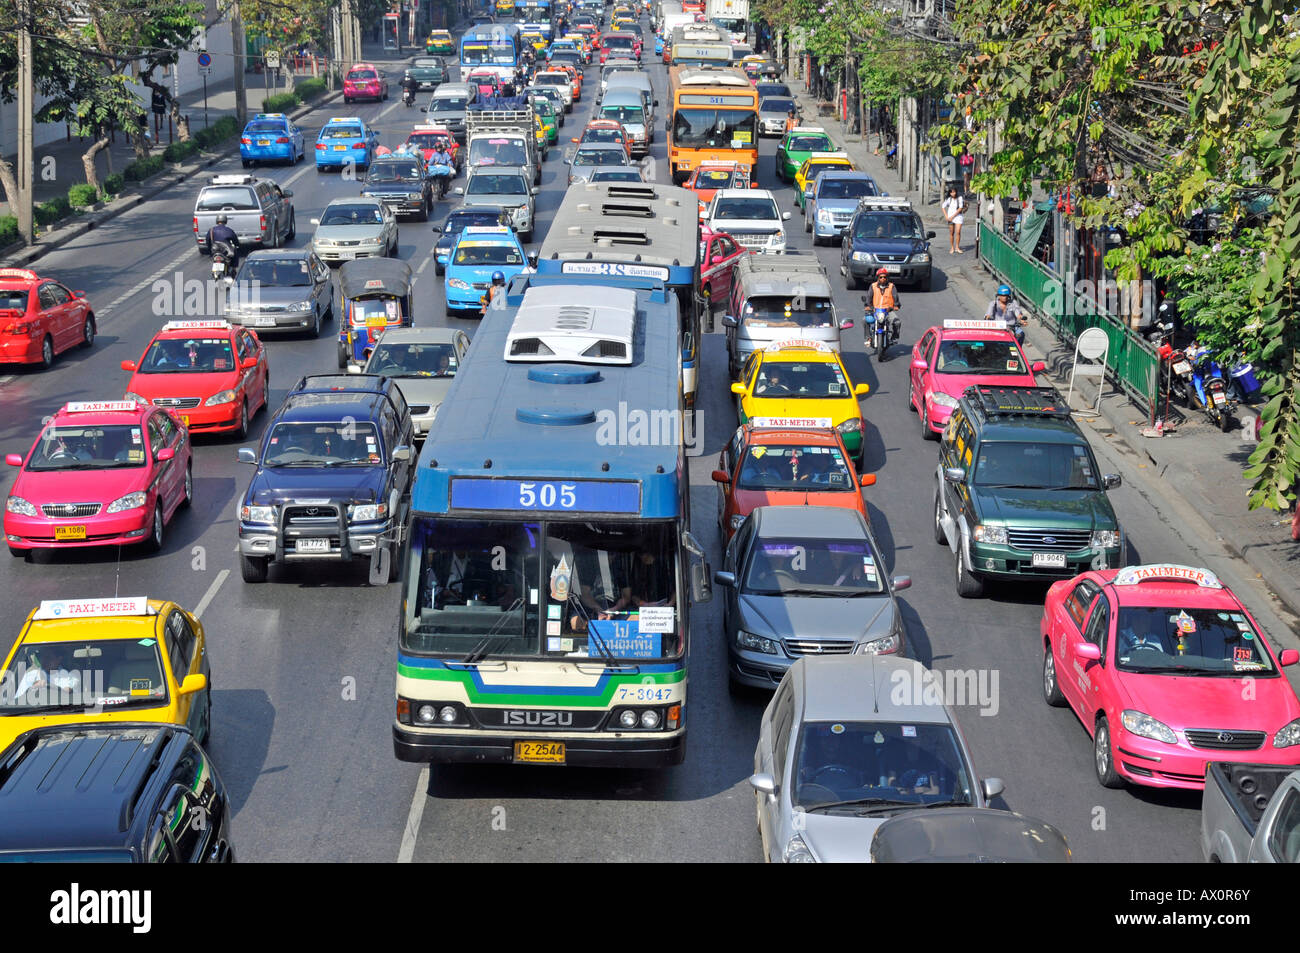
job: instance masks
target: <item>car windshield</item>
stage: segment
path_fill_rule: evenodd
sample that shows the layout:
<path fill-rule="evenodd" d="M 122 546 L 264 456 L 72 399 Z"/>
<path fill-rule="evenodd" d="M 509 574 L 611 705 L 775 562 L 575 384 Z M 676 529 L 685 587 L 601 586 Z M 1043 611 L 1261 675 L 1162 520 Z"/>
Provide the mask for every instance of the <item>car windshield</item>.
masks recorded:
<path fill-rule="evenodd" d="M 245 128 L 245 133 L 274 133 L 279 134 L 285 132 L 285 127 L 282 122 L 274 121 L 255 121 L 247 124 Z"/>
<path fill-rule="evenodd" d="M 352 205 L 333 205 L 326 208 L 320 219 L 320 226 L 336 226 L 382 224 L 383 219 L 380 209 L 371 205 Z"/>
<path fill-rule="evenodd" d="M 260 208 L 252 187 L 207 187 L 201 193 L 196 207 L 198 211 L 215 211 L 222 210 L 251 211 Z"/>
<path fill-rule="evenodd" d="M 452 112 L 461 112 L 466 109 L 467 101 L 467 97 L 440 97 L 432 99 L 427 111 L 429 113 Z"/>
<path fill-rule="evenodd" d="M 831 299 L 826 297 L 809 297 L 800 295 L 791 297 L 777 296 L 755 296 L 747 299 L 742 316 L 744 326 L 754 328 L 829 328 L 834 326 L 834 313 Z"/>
<path fill-rule="evenodd" d="M 1026 366 L 1015 344 L 1009 341 L 946 340 L 941 343 L 935 366 L 936 372 L 965 375 L 991 375 L 1026 374 Z"/>
<path fill-rule="evenodd" d="M 768 362 L 762 365 L 755 388 L 755 396 L 762 397 L 803 398 L 842 398 L 850 395 L 851 391 L 838 362 L 834 361 L 802 362 Z"/>
<path fill-rule="evenodd" d="M 455 235 L 467 227 L 474 226 L 483 226 L 494 227 L 502 224 L 500 220 L 500 213 L 496 212 L 483 213 L 465 212 L 458 212 L 448 216 L 442 230 L 444 235 Z"/>
<path fill-rule="evenodd" d="M 453 345 L 440 343 L 386 343 L 382 341 L 376 345 L 366 368 L 366 373 L 398 378 L 423 377 L 453 377 L 456 372 L 458 361 Z"/>
<path fill-rule="evenodd" d="M 369 80 L 373 80 L 378 78 L 375 70 L 353 70 L 347 74 L 346 79 L 352 81 Z"/>
<path fill-rule="evenodd" d="M 374 162 L 366 175 L 365 184 L 387 184 L 420 181 L 420 164 L 414 161 L 399 161 Z"/>
<path fill-rule="evenodd" d="M 800 136 L 791 136 L 786 147 L 786 152 L 796 152 L 833 151 L 834 145 L 828 137 L 821 135 L 802 135 Z"/>
<path fill-rule="evenodd" d="M 834 170 L 850 170 L 850 164 L 846 162 L 810 162 L 802 171 L 805 183 L 811 183 L 824 172 Z"/>
<path fill-rule="evenodd" d="M 614 166 L 627 165 L 627 153 L 621 148 L 616 149 L 579 149 L 573 158 L 573 166 Z"/>
<path fill-rule="evenodd" d="M 780 214 L 773 199 L 766 197 L 723 197 L 718 199 L 712 216 L 716 220 L 749 220 L 780 221 Z"/>
<path fill-rule="evenodd" d="M 518 249 L 512 245 L 505 245 L 495 242 L 469 240 L 460 242 L 456 248 L 453 264 L 460 266 L 517 265 L 523 264 L 523 258 Z"/>
<path fill-rule="evenodd" d="M 771 97 L 761 100 L 760 107 L 760 112 L 773 112 L 785 114 L 795 105 L 793 99 L 782 97 Z"/>
<path fill-rule="evenodd" d="M 677 110 L 673 118 L 672 141 L 677 147 L 730 148 L 754 148 L 758 113 L 742 109 L 724 109 L 690 108 Z"/>
<path fill-rule="evenodd" d="M 528 150 L 523 140 L 501 137 L 483 138 L 479 137 L 470 142 L 469 160 L 470 165 L 495 165 L 516 166 L 525 165 L 528 160 Z"/>
<path fill-rule="evenodd" d="M 792 801 L 806 811 L 845 814 L 869 813 L 875 809 L 951 802 L 958 805 L 973 805 L 972 784 L 954 729 L 948 724 L 916 724 L 881 722 L 808 722 L 799 731 L 794 762 Z"/>
<path fill-rule="evenodd" d="M 858 179 L 847 179 L 831 178 L 821 180 L 817 194 L 820 199 L 858 199 L 864 197 L 880 195 L 873 181 Z"/>
<path fill-rule="evenodd" d="M 168 690 L 157 639 L 143 638 L 57 642 L 33 642 L 20 645 L 9 665 L 0 676 L 8 690 L 0 696 L 0 717 L 63 709 L 102 708 L 113 711 L 129 708 L 150 708 L 167 704 Z"/>
<path fill-rule="evenodd" d="M 924 235 L 919 218 L 913 214 L 885 213 L 868 213 L 859 216 L 852 235 L 855 240 L 869 241 L 873 239 L 923 239 Z"/>
<path fill-rule="evenodd" d="M 723 189 L 737 187 L 737 176 L 735 170 L 719 169 L 701 169 L 697 171 L 693 188 L 700 189 Z"/>
<path fill-rule="evenodd" d="M 751 595 L 781 596 L 798 595 L 836 597 L 852 597 L 884 593 L 883 565 L 866 539 L 825 539 L 801 537 L 797 539 L 757 539 L 750 554 L 742 591 Z M 813 484 L 803 478 L 804 468 L 813 466 L 808 456 L 800 455 L 794 463 L 787 457 L 780 477 L 787 477 L 794 481 L 796 490 L 811 489 Z"/>
<path fill-rule="evenodd" d="M 327 125 L 321 130 L 320 137 L 323 139 L 358 139 L 362 138 L 362 133 L 361 128 L 357 126 L 339 125 Z"/>
<path fill-rule="evenodd" d="M 24 289 L 6 289 L 0 288 L 0 311 L 7 310 L 13 310 L 26 313 L 27 308 L 29 291 Z"/>
<path fill-rule="evenodd" d="M 1271 675 L 1276 673 L 1272 658 L 1262 644 L 1260 635 L 1243 613 L 1205 608 L 1120 606 L 1116 622 L 1116 659 L 1120 670 L 1167 674 L 1220 676 Z"/>
<path fill-rule="evenodd" d="M 522 176 L 517 174 L 476 174 L 470 180 L 466 191 L 466 195 L 528 195 L 528 187 Z"/>
<path fill-rule="evenodd" d="M 1080 444 L 1007 442 L 987 442 L 981 447 L 974 473 L 975 485 L 990 487 L 1055 490 L 1094 490 L 1098 488 L 1095 465 L 1088 447 Z"/>
<path fill-rule="evenodd" d="M 105 425 L 49 426 L 42 434 L 26 466 L 27 471 L 129 468 L 145 466 L 145 449 L 141 425 Z"/>
<path fill-rule="evenodd" d="M 156 339 L 145 354 L 138 368 L 138 373 L 205 373 L 234 371 L 235 365 L 230 338 L 181 338 Z"/>
<path fill-rule="evenodd" d="M 623 124 L 644 125 L 644 110 L 641 106 L 609 105 L 601 107 L 601 117 L 618 121 Z"/>
<path fill-rule="evenodd" d="M 415 148 L 426 150 L 432 150 L 436 148 L 440 140 L 445 149 L 449 133 L 413 133 L 408 136 L 407 144 Z"/>
<path fill-rule="evenodd" d="M 748 447 L 735 489 L 771 491 L 779 490 L 829 492 L 855 490 L 854 482 L 839 447 L 800 445 L 775 445 L 756 442 Z"/>
<path fill-rule="evenodd" d="M 348 418 L 338 422 L 282 422 L 276 425 L 269 436 L 262 462 L 264 466 L 353 466 L 382 465 L 382 459 L 373 423 Z"/>
<path fill-rule="evenodd" d="M 237 275 L 238 283 L 242 285 L 256 281 L 263 285 L 277 287 L 304 287 L 312 285 L 308 262 L 306 258 L 251 258 L 245 260 Z"/>
<path fill-rule="evenodd" d="M 613 143 L 622 145 L 624 141 L 623 133 L 619 129 L 603 128 L 594 128 L 584 131 L 582 138 L 583 143 L 599 142 L 600 143 Z"/>
<path fill-rule="evenodd" d="M 555 111 L 551 101 L 547 98 L 543 96 L 533 97 L 532 104 L 535 112 L 539 115 L 545 118 L 551 118 L 555 116 Z"/>

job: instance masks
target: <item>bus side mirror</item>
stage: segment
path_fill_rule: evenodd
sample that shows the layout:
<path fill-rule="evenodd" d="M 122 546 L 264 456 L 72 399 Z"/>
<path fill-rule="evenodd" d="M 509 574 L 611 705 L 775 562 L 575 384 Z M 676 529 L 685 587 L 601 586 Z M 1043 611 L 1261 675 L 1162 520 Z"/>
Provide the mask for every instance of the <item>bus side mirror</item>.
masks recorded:
<path fill-rule="evenodd" d="M 722 320 L 723 327 L 734 328 L 738 327 L 738 321 L 733 315 L 723 315 Z"/>

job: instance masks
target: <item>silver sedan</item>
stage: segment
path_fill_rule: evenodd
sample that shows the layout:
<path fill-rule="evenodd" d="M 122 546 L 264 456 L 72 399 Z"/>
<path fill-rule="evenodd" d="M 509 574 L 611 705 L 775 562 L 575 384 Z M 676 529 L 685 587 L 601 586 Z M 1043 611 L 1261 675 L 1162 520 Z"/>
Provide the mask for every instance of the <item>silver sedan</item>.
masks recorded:
<path fill-rule="evenodd" d="M 398 226 L 395 212 L 377 199 L 369 198 L 342 198 L 331 201 L 323 210 L 319 219 L 314 218 L 310 221 L 317 228 L 312 240 L 312 250 L 326 263 L 336 263 L 366 257 L 379 257 L 395 255 L 398 245 Z"/>

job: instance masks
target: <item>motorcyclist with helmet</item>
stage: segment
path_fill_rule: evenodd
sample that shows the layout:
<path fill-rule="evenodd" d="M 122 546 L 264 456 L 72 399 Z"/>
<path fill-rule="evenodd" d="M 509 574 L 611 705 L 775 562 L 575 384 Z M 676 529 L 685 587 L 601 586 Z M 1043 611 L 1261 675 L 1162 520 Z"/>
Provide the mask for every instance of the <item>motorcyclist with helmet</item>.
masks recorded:
<path fill-rule="evenodd" d="M 901 298 L 895 285 L 890 281 L 888 270 L 882 267 L 877 272 L 877 281 L 871 285 L 871 295 L 869 299 L 864 297 L 864 302 L 869 306 L 863 322 L 864 343 L 870 343 L 874 330 L 874 311 L 882 308 L 891 313 L 891 323 L 892 341 L 898 341 L 901 327 L 901 320 L 897 314 L 901 307 Z"/>
<path fill-rule="evenodd" d="M 486 315 L 487 310 L 492 307 L 493 301 L 499 296 L 504 295 L 506 289 L 504 272 L 498 270 L 492 273 L 491 284 L 486 293 L 483 299 L 483 307 L 482 314 Z"/>
<path fill-rule="evenodd" d="M 216 222 L 209 230 L 207 234 L 208 247 L 210 252 L 216 251 L 219 245 L 224 246 L 223 250 L 226 256 L 227 274 L 234 274 L 240 250 L 239 240 L 236 232 L 228 226 L 228 216 L 223 213 L 217 215 Z"/>
<path fill-rule="evenodd" d="M 438 189 L 438 199 L 445 198 L 450 186 L 450 182 L 455 170 L 454 161 L 447 149 L 446 139 L 440 136 L 435 139 L 433 151 L 429 160 L 430 168 L 435 169 L 434 174 Z M 451 171 L 445 173 L 441 173 L 435 170 L 439 165 Z"/>
<path fill-rule="evenodd" d="M 1025 318 L 1021 309 L 1012 296 L 1011 288 L 1005 284 L 998 287 L 995 299 L 991 302 L 984 318 L 997 323 L 1003 323 L 1007 329 L 1013 332 L 1018 342 L 1023 343 Z"/>

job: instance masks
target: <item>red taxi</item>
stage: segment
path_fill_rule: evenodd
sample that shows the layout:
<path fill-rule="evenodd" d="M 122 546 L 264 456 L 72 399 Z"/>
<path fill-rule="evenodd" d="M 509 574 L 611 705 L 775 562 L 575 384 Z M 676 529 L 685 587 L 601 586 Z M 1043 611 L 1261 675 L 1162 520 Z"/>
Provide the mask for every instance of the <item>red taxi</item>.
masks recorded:
<path fill-rule="evenodd" d="M 580 145 L 591 142 L 616 142 L 623 145 L 630 161 L 632 138 L 620 121 L 610 119 L 593 119 L 588 122 L 580 136 L 571 138 L 571 141 Z"/>
<path fill-rule="evenodd" d="M 265 349 L 253 331 L 218 320 L 169 321 L 152 339 L 139 361 L 122 361 L 121 369 L 133 372 L 126 394 L 127 399 L 173 410 L 182 423 L 193 433 L 232 431 L 242 440 L 248 435 L 249 418 L 268 403 L 269 366 Z"/>
<path fill-rule="evenodd" d="M 479 98 L 489 98 L 501 96 L 501 81 L 497 73 L 491 70 L 473 70 L 466 75 L 463 81 L 476 89 Z"/>
<path fill-rule="evenodd" d="M 713 230 L 701 222 L 700 233 L 699 267 L 702 291 L 711 302 L 726 304 L 731 296 L 734 268 L 741 256 L 751 253 L 727 233 Z M 710 309 L 709 316 L 711 321 L 712 313 Z"/>
<path fill-rule="evenodd" d="M 24 269 L 2 268 L 0 272 L 0 363 L 37 363 L 48 369 L 57 354 L 79 345 L 92 346 L 96 332 L 95 316 L 82 291 L 72 291 L 53 279 L 39 277 L 35 272 Z"/>
<path fill-rule="evenodd" d="M 740 188 L 757 188 L 757 182 L 752 180 L 750 166 L 733 161 L 705 161 L 691 171 L 683 187 L 696 193 L 699 199 L 699 217 L 704 218 L 715 194 L 719 189 Z"/>
<path fill-rule="evenodd" d="M 27 556 L 36 549 L 143 543 L 152 551 L 162 547 L 164 527 L 178 509 L 191 503 L 193 488 L 190 435 L 169 412 L 128 400 L 68 403 L 51 418 L 27 455 L 7 454 L 6 463 L 21 468 L 8 496 L 4 518 L 5 539 L 13 556 Z"/>
<path fill-rule="evenodd" d="M 455 168 L 460 169 L 463 158 L 460 154 L 460 147 L 451 131 L 445 127 L 431 124 L 419 124 L 414 127 L 403 144 L 420 151 L 426 162 L 430 161 L 434 153 L 436 142 L 441 138 L 445 149 L 452 158 Z"/>
<path fill-rule="evenodd" d="M 1011 332 L 990 320 L 945 320 L 942 325 L 929 328 L 914 347 L 910 372 L 909 408 L 918 412 L 924 439 L 938 439 L 965 389 L 971 385 L 988 386 L 1035 386 L 1034 375 L 1046 370 L 1043 362 L 1029 362 Z"/>
<path fill-rule="evenodd" d="M 1248 610 L 1209 570 L 1162 563 L 1088 572 L 1050 586 L 1040 627 L 1043 644 L 1043 694 L 1048 705 L 1072 708 L 1094 740 L 1094 769 L 1101 785 L 1118 788 L 1126 782 L 1147 786 L 1202 790 L 1208 761 L 1239 761 L 1300 766 L 1300 702 L 1280 668 L 1300 662 L 1300 652 L 1290 648 L 1276 655 Z"/>
<path fill-rule="evenodd" d="M 874 473 L 859 476 L 839 434 L 830 429 L 776 426 L 764 418 L 756 418 L 738 428 L 720 455 L 718 468 L 711 473 L 719 491 L 718 521 L 724 542 L 728 540 L 757 506 L 808 505 L 853 508 L 869 521 L 861 490 L 876 483 Z"/>
<path fill-rule="evenodd" d="M 344 77 L 343 90 L 345 104 L 360 98 L 373 99 L 378 102 L 389 98 L 389 86 L 386 75 L 372 63 L 358 63 L 351 68 Z"/>

